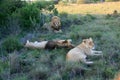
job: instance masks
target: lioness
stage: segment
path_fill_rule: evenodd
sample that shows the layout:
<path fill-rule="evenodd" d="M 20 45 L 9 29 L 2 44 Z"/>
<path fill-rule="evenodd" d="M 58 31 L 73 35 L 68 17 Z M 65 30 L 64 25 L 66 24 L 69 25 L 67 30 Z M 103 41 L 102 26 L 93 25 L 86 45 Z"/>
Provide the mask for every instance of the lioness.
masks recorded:
<path fill-rule="evenodd" d="M 87 61 L 86 58 L 88 55 L 103 55 L 101 53 L 103 52 L 101 51 L 96 51 L 92 50 L 94 49 L 94 44 L 92 38 L 88 38 L 90 39 L 84 39 L 81 44 L 80 44 L 76 47 L 72 49 L 67 53 L 66 57 L 67 61 L 72 61 L 76 62 L 80 61 L 87 64 L 91 64 L 94 62 L 90 61 Z M 99 53 L 100 54 L 95 54 L 95 53 Z"/>
<path fill-rule="evenodd" d="M 66 40 L 57 40 L 45 41 L 37 42 L 39 41 L 32 42 L 31 43 L 28 39 L 25 45 L 25 47 L 31 48 L 42 49 L 53 49 L 59 47 L 73 48 L 75 46 L 70 42 L 73 40 L 70 39 Z"/>

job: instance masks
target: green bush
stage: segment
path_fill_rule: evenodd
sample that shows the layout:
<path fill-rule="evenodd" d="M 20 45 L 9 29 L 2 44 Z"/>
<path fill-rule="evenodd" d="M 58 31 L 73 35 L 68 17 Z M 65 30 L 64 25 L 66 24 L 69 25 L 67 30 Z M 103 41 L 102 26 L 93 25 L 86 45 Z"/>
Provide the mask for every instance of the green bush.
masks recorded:
<path fill-rule="evenodd" d="M 6 61 L 4 61 L 0 60 L 0 73 L 4 72 L 5 69 L 9 67 L 9 63 Z"/>
<path fill-rule="evenodd" d="M 67 18 L 68 17 L 68 13 L 66 12 L 62 12 L 61 14 L 60 12 L 60 17 L 66 17 Z"/>
<path fill-rule="evenodd" d="M 54 5 L 52 1 L 38 1 L 35 3 L 33 4 L 36 5 L 40 10 L 45 9 L 49 10 L 50 12 L 54 7 Z"/>
<path fill-rule="evenodd" d="M 5 39 L 2 44 L 2 47 L 5 51 L 10 52 L 14 51 L 15 50 L 20 50 L 22 48 L 22 44 L 19 42 L 17 38 L 13 37 L 9 37 Z"/>
<path fill-rule="evenodd" d="M 19 0 L 1 0 L 0 3 L 0 21 L 1 19 L 0 24 L 0 38 L 6 37 L 8 35 L 13 34 L 11 33 L 16 34 L 17 31 L 19 34 L 20 29 L 19 25 L 20 26 L 18 19 L 19 21 L 18 16 L 17 14 L 16 14 L 20 8 L 21 8 L 27 4 L 23 1 Z"/>
<path fill-rule="evenodd" d="M 20 17 L 22 24 L 21 22 L 22 26 L 22 29 L 25 30 L 33 29 L 33 27 L 36 27 L 32 25 L 35 24 L 39 22 L 40 14 L 40 10 L 35 6 L 37 5 L 28 5 L 26 6 L 21 8 L 20 13 Z"/>
<path fill-rule="evenodd" d="M 95 19 L 96 19 L 96 17 L 92 15 L 88 14 L 86 14 L 83 18 L 82 20 L 90 22 L 91 21 Z"/>
<path fill-rule="evenodd" d="M 34 69 L 30 71 L 29 76 L 30 80 L 47 80 L 49 72 L 49 71 L 48 67 L 45 66 L 39 63 Z"/>
<path fill-rule="evenodd" d="M 28 80 L 26 76 L 27 75 L 22 75 L 24 76 L 17 76 L 12 80 Z"/>
<path fill-rule="evenodd" d="M 109 67 L 105 69 L 103 73 L 103 77 L 108 78 L 113 78 L 115 73 L 115 70 L 111 67 Z"/>
<path fill-rule="evenodd" d="M 1 25 L 5 25 L 5 22 L 7 18 L 8 17 L 14 12 L 26 5 L 27 4 L 23 1 L 19 0 L 1 0 L 0 3 L 0 19 L 1 19 L 0 23 Z"/>
<path fill-rule="evenodd" d="M 16 73 L 21 71 L 20 68 L 21 68 L 19 63 L 20 63 L 19 55 L 15 54 L 17 53 L 13 53 L 9 55 L 10 65 L 10 74 Z"/>

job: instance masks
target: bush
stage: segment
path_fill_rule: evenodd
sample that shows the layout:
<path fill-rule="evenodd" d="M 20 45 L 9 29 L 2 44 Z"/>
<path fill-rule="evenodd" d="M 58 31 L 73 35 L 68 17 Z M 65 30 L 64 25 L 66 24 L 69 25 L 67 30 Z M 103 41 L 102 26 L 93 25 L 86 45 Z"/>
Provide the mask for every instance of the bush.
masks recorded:
<path fill-rule="evenodd" d="M 109 79 L 114 77 L 115 71 L 113 68 L 109 67 L 105 69 L 102 74 L 104 75 L 101 75 L 105 78 L 109 78 Z"/>
<path fill-rule="evenodd" d="M 45 9 L 51 11 L 54 7 L 54 5 L 52 1 L 38 1 L 35 3 L 33 4 L 37 6 L 37 8 L 39 8 L 40 10 Z"/>
<path fill-rule="evenodd" d="M 42 26 L 45 22 L 46 21 L 46 17 L 47 13 L 51 14 L 52 12 L 54 15 L 58 15 L 58 11 L 57 10 L 54 6 L 53 2 L 49 1 L 51 2 L 47 1 L 38 1 L 32 4 L 29 4 L 24 7 L 22 7 L 22 9 L 20 11 L 20 16 L 22 28 L 24 30 L 32 30 L 33 28 L 36 29 L 36 25 L 38 27 Z"/>
<path fill-rule="evenodd" d="M 19 0 L 1 0 L 0 3 L 0 19 L 1 19 L 0 23 L 1 25 L 5 25 L 5 22 L 7 18 L 8 17 L 14 12 L 18 10 L 20 8 L 21 8 L 27 4 L 23 1 Z"/>
<path fill-rule="evenodd" d="M 27 4 L 23 1 L 19 0 L 1 0 L 0 3 L 0 20 L 1 18 L 0 25 L 0 38 L 6 37 L 6 36 L 11 34 L 15 34 L 19 33 L 20 29 L 20 25 L 18 20 L 20 20 L 15 16 L 17 15 L 14 15 L 19 9 L 26 5 Z"/>
<path fill-rule="evenodd" d="M 5 39 L 2 44 L 2 47 L 5 51 L 10 52 L 14 51 L 15 50 L 20 50 L 22 48 L 22 44 L 19 42 L 17 38 L 13 37 L 9 37 Z"/>
<path fill-rule="evenodd" d="M 36 27 L 32 25 L 35 24 L 39 22 L 40 14 L 40 10 L 34 5 L 28 5 L 24 7 L 22 7 L 22 9 L 20 11 L 20 17 L 22 24 L 21 22 L 22 26 L 22 29 L 25 30 L 33 29 L 33 27 Z"/>
<path fill-rule="evenodd" d="M 95 19 L 96 19 L 96 17 L 92 15 L 88 14 L 86 14 L 83 18 L 82 20 L 89 22 L 90 22 Z"/>
<path fill-rule="evenodd" d="M 0 73 L 3 73 L 5 69 L 9 67 L 9 63 L 6 61 L 4 61 L 0 60 Z"/>
<path fill-rule="evenodd" d="M 22 76 L 18 76 L 11 80 L 28 80 L 26 76 L 26 75 Z"/>
<path fill-rule="evenodd" d="M 30 70 L 29 77 L 30 79 L 33 80 L 47 80 L 48 77 L 49 69 L 45 66 L 41 64 L 37 65 L 31 72 Z"/>
<path fill-rule="evenodd" d="M 66 12 L 62 12 L 61 14 L 60 12 L 60 17 L 66 17 L 67 18 L 68 17 L 68 13 Z"/>
<path fill-rule="evenodd" d="M 19 65 L 20 61 L 20 60 L 17 54 L 13 53 L 9 55 L 10 61 L 10 74 L 11 74 L 15 73 L 20 72 L 20 63 Z"/>

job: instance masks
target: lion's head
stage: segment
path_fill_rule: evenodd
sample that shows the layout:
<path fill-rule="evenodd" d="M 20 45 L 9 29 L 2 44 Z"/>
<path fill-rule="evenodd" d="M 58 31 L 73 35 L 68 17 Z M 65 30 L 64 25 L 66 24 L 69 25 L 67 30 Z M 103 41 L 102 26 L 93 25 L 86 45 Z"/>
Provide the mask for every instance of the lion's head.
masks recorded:
<path fill-rule="evenodd" d="M 66 39 L 68 40 L 57 40 L 56 43 L 57 41 L 57 46 L 62 47 L 73 48 L 74 46 L 71 42 L 73 41 L 70 39 Z"/>
<path fill-rule="evenodd" d="M 61 29 L 61 25 L 60 18 L 56 16 L 53 16 L 51 20 L 51 28 L 53 28 L 53 30 L 59 31 Z"/>
<path fill-rule="evenodd" d="M 88 38 L 90 39 L 83 39 L 83 42 L 82 42 L 87 48 L 94 49 L 94 43 L 92 39 L 93 38 Z"/>

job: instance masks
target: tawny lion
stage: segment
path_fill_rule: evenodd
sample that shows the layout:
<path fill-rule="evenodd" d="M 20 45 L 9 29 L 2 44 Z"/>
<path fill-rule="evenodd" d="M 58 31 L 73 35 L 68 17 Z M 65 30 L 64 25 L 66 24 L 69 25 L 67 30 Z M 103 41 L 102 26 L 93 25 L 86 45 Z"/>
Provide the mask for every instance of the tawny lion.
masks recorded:
<path fill-rule="evenodd" d="M 99 55 L 103 55 L 101 53 L 103 52 L 101 51 L 97 51 L 93 50 L 94 48 L 94 44 L 92 38 L 88 38 L 90 39 L 84 39 L 81 44 L 80 44 L 76 47 L 72 49 L 67 53 L 66 58 L 67 61 L 77 62 L 80 61 L 87 64 L 91 64 L 94 62 L 90 61 L 87 61 L 86 58 L 88 55 L 92 55 L 90 56 L 94 55 L 98 56 Z M 100 53 L 98 54 L 95 53 Z"/>
<path fill-rule="evenodd" d="M 47 30 L 52 31 L 56 33 L 61 33 L 62 32 L 61 27 L 61 22 L 59 17 L 57 16 L 53 16 L 51 20 L 51 22 L 47 23 L 46 22 L 43 26 L 43 28 L 49 29 Z"/>

